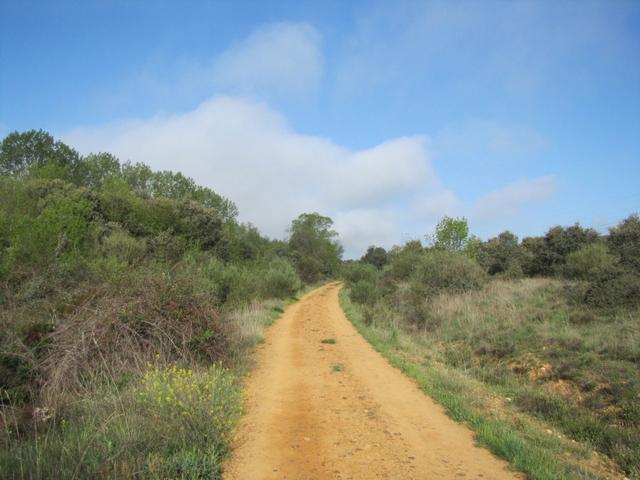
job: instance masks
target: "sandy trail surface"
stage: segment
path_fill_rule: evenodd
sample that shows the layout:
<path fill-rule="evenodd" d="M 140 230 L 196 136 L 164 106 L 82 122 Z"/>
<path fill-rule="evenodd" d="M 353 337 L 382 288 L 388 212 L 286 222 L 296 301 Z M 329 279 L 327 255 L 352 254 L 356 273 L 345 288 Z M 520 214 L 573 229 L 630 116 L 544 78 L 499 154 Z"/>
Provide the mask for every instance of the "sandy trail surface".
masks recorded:
<path fill-rule="evenodd" d="M 234 453 L 225 467 L 224 479 L 231 480 L 289 479 L 483 479 L 490 480 L 523 478 L 507 469 L 507 464 L 493 456 L 489 451 L 474 445 L 473 435 L 468 428 L 451 420 L 441 407 L 423 393 L 413 382 L 392 366 L 361 337 L 341 310 L 338 299 L 339 284 L 331 284 L 310 292 L 289 308 L 267 332 L 264 344 L 258 350 L 256 368 L 248 380 L 246 411 L 236 435 Z"/>

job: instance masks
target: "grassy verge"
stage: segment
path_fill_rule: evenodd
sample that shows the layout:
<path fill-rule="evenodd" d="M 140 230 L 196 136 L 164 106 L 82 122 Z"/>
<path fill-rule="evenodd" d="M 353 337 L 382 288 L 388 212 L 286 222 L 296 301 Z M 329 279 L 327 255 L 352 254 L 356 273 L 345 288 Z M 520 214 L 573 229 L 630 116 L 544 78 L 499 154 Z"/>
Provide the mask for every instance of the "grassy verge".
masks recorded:
<path fill-rule="evenodd" d="M 402 327 L 402 323 L 389 312 L 386 319 L 373 320 L 361 305 L 350 302 L 348 289 L 343 289 L 340 293 L 341 304 L 347 316 L 366 339 L 394 365 L 414 380 L 429 395 L 444 406 L 453 419 L 467 424 L 476 434 L 477 440 L 497 455 L 509 461 L 516 469 L 525 473 L 532 479 L 575 479 L 622 478 L 615 466 L 593 453 L 593 447 L 587 442 L 574 441 L 543 420 L 528 414 L 514 405 L 513 398 L 505 396 L 501 390 L 474 377 L 470 369 L 462 364 L 454 365 L 443 359 L 442 349 L 447 347 L 424 339 L 424 334 L 418 334 Z"/>

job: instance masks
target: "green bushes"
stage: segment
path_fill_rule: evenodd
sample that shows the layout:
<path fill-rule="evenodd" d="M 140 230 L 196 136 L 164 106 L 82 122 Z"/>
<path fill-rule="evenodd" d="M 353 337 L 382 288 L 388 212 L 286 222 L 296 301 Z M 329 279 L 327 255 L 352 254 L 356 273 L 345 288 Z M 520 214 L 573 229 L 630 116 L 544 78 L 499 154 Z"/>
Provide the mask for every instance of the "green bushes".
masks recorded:
<path fill-rule="evenodd" d="M 345 263 L 342 268 L 341 273 L 342 277 L 350 284 L 352 284 L 361 281 L 375 282 L 378 276 L 378 272 L 375 266 L 367 263 L 357 262 L 353 262 L 349 263 Z"/>
<path fill-rule="evenodd" d="M 607 242 L 612 253 L 618 256 L 622 265 L 629 270 L 634 272 L 640 276 L 640 219 L 637 214 L 629 216 L 618 225 L 610 230 Z"/>
<path fill-rule="evenodd" d="M 584 294 L 584 302 L 589 306 L 601 308 L 609 308 L 632 307 L 640 304 L 640 275 L 629 271 L 619 267 L 610 267 L 598 271 L 589 284 Z"/>
<path fill-rule="evenodd" d="M 417 290 L 426 296 L 432 296 L 442 292 L 461 293 L 479 288 L 487 281 L 487 277 L 483 270 L 476 262 L 462 254 L 435 250 L 429 252 L 422 256 L 411 278 L 411 284 L 413 289 Z"/>
<path fill-rule="evenodd" d="M 281 258 L 275 258 L 268 263 L 261 281 L 261 290 L 263 298 L 278 298 L 283 299 L 291 296 L 300 289 L 302 284 L 293 266 L 288 260 Z"/>
<path fill-rule="evenodd" d="M 354 283 L 350 284 L 350 298 L 353 302 L 366 305 L 371 305 L 375 304 L 379 297 L 379 293 L 375 283 L 370 280 L 362 279 L 364 280 L 359 280 Z"/>
<path fill-rule="evenodd" d="M 506 230 L 496 237 L 491 239 L 486 242 L 480 242 L 475 249 L 474 256 L 482 267 L 491 275 L 499 274 L 506 277 L 513 278 L 517 278 L 523 275 L 522 267 L 523 259 L 523 255 L 518 243 L 518 237 Z"/>
<path fill-rule="evenodd" d="M 10 263 L 14 267 L 23 266 L 33 268 L 41 268 L 48 265 L 57 260 L 61 262 L 72 261 L 74 256 L 78 255 L 90 232 L 90 219 L 92 214 L 93 206 L 88 200 L 75 196 L 65 196 L 57 193 L 48 196 L 46 205 L 36 217 L 22 216 L 16 218 L 11 228 L 12 232 L 11 246 L 9 250 Z"/>
<path fill-rule="evenodd" d="M 616 263 L 616 258 L 609 253 L 607 246 L 603 243 L 593 243 L 571 253 L 567 257 L 566 264 L 564 267 L 564 275 L 569 278 L 588 280 L 593 278 L 602 272 L 613 269 Z"/>

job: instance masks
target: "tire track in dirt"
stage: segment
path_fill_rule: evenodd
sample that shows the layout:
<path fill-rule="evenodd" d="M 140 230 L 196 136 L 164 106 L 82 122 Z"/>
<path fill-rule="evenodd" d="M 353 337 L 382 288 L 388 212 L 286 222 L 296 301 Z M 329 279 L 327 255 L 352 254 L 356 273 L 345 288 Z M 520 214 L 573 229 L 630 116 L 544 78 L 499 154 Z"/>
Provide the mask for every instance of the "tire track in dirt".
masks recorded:
<path fill-rule="evenodd" d="M 341 310 L 338 299 L 340 284 L 331 284 L 312 291 L 288 309 L 267 332 L 264 343 L 257 352 L 257 366 L 247 382 L 246 412 L 237 431 L 232 458 L 225 467 L 225 480 L 287 479 L 291 480 L 332 479 L 480 479 L 491 480 L 524 478 L 518 474 L 507 470 L 507 463 L 496 458 L 486 450 L 474 445 L 473 434 L 468 428 L 451 420 L 441 407 L 424 394 L 413 382 L 392 366 L 360 336 Z M 334 339 L 336 344 L 322 343 L 323 339 Z"/>

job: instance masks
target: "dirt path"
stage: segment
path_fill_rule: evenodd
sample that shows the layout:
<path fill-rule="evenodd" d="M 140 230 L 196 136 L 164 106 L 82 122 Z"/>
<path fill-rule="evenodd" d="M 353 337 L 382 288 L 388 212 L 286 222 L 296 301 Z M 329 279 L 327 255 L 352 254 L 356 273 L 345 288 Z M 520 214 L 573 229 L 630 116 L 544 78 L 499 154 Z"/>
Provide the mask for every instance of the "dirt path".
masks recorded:
<path fill-rule="evenodd" d="M 497 459 L 486 450 L 475 446 L 471 431 L 447 417 L 442 408 L 421 392 L 415 384 L 394 368 L 363 339 L 344 315 L 338 303 L 339 285 L 333 284 L 312 291 L 286 310 L 283 316 L 268 330 L 265 342 L 257 354 L 257 366 L 247 385 L 247 410 L 237 434 L 234 455 L 225 468 L 225 480 L 289 479 L 294 480 L 321 479 L 510 479 L 522 477 L 506 470 L 506 463 Z M 321 342 L 325 339 L 335 339 L 335 344 Z"/>

